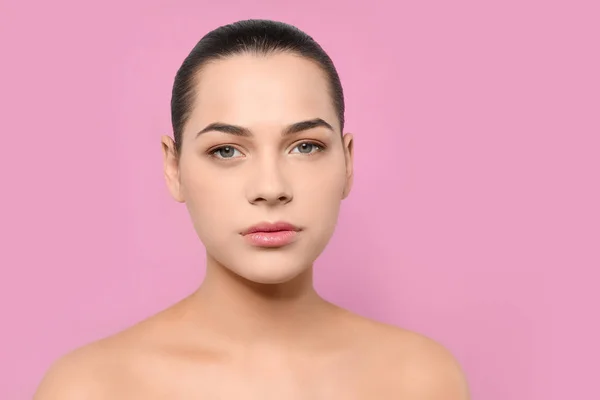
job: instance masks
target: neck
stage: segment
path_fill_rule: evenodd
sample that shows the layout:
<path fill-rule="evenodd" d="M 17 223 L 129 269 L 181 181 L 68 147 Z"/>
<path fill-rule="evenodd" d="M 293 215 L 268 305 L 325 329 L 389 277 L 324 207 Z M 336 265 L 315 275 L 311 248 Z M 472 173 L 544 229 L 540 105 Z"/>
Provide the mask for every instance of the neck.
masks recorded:
<path fill-rule="evenodd" d="M 210 326 L 210 330 L 219 335 L 223 335 L 244 345 L 276 344 L 311 340 L 331 322 L 335 307 L 320 297 L 313 288 L 312 266 L 290 281 L 278 284 L 261 284 L 249 281 L 235 274 L 208 256 L 206 276 L 201 286 L 188 300 L 189 306 L 197 310 L 203 321 L 204 326 Z"/>

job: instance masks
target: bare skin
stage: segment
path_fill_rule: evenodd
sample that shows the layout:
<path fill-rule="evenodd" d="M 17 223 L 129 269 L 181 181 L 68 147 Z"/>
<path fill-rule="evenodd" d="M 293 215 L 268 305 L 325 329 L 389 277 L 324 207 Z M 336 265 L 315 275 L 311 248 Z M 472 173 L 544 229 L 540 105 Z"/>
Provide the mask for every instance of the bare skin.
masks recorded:
<path fill-rule="evenodd" d="M 334 232 L 340 202 L 351 192 L 353 172 L 353 136 L 341 135 L 325 77 L 316 64 L 289 53 L 266 56 L 242 55 L 213 63 L 201 71 L 194 105 L 179 153 L 170 137 L 162 138 L 166 183 L 175 200 L 186 204 L 193 223 L 207 253 L 207 275 L 198 290 L 170 308 L 115 335 L 71 352 L 53 365 L 39 387 L 35 400 L 108 399 L 261 399 L 355 399 L 468 400 L 466 380 L 452 355 L 439 344 L 418 334 L 368 320 L 325 301 L 312 287 L 313 264 Z M 285 220 L 302 228 L 297 241 L 284 247 L 266 250 L 249 245 L 239 233 L 257 222 Z M 210 129 L 204 134 L 197 134 L 214 122 L 242 127 L 251 134 L 244 136 Z M 326 122 L 289 135 L 281 134 L 300 121 L 319 119 Z M 228 146 L 227 151 L 219 151 L 219 146 Z"/>
<path fill-rule="evenodd" d="M 257 399 L 363 399 L 458 400 L 469 399 L 463 373 L 450 354 L 435 342 L 414 333 L 370 321 L 314 298 L 306 300 L 305 310 L 299 303 L 294 307 L 289 304 L 278 310 L 267 304 L 271 317 L 264 308 L 258 319 L 246 324 L 243 315 L 250 316 L 253 312 L 246 310 L 247 314 L 215 315 L 196 306 L 198 292 L 169 309 L 121 333 L 74 352 L 58 362 L 47 376 L 36 399 Z M 285 309 L 296 308 L 296 312 L 281 314 Z"/>

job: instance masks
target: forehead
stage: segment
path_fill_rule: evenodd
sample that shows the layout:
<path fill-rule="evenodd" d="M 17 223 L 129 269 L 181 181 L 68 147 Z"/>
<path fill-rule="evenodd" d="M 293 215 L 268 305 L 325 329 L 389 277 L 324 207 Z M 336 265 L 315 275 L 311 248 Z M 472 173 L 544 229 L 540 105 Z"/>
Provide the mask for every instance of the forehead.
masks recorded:
<path fill-rule="evenodd" d="M 238 55 L 211 62 L 203 67 L 196 80 L 196 92 L 188 126 L 195 129 L 216 121 L 235 124 L 253 128 L 283 126 L 300 121 L 316 118 L 322 118 L 333 126 L 338 126 L 337 118 L 330 93 L 326 74 L 315 62 L 293 54 L 281 53 L 265 56 L 248 54 Z"/>

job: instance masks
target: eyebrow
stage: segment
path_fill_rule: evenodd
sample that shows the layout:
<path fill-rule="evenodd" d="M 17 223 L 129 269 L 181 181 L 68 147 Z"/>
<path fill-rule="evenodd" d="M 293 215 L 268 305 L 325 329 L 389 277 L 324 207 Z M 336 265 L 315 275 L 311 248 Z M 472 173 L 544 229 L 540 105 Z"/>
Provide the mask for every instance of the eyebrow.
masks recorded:
<path fill-rule="evenodd" d="M 218 122 L 210 124 L 196 134 L 197 137 L 204 133 L 211 131 L 217 131 L 233 135 L 248 137 L 254 136 L 251 130 L 245 127 Z M 301 132 L 319 127 L 323 127 L 333 132 L 334 132 L 334 128 L 327 122 L 320 118 L 313 119 L 299 122 L 290 125 L 282 132 L 282 136 L 299 133 Z"/>

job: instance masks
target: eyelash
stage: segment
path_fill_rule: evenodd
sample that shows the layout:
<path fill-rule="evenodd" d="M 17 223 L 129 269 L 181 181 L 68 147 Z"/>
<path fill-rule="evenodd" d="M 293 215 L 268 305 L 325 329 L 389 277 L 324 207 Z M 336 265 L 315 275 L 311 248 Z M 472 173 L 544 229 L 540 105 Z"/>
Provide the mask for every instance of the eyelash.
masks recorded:
<path fill-rule="evenodd" d="M 314 152 L 308 153 L 297 153 L 299 154 L 303 154 L 307 156 L 311 156 L 317 153 L 323 152 L 326 148 L 323 144 L 311 141 L 304 141 L 297 144 L 293 149 L 295 149 L 304 144 L 308 144 L 316 147 L 317 148 Z M 210 156 L 222 161 L 231 160 L 235 159 L 237 157 L 225 158 L 216 156 L 216 153 L 223 149 L 228 148 L 239 151 L 235 146 L 229 145 L 225 145 L 215 148 L 211 149 L 208 153 Z"/>

